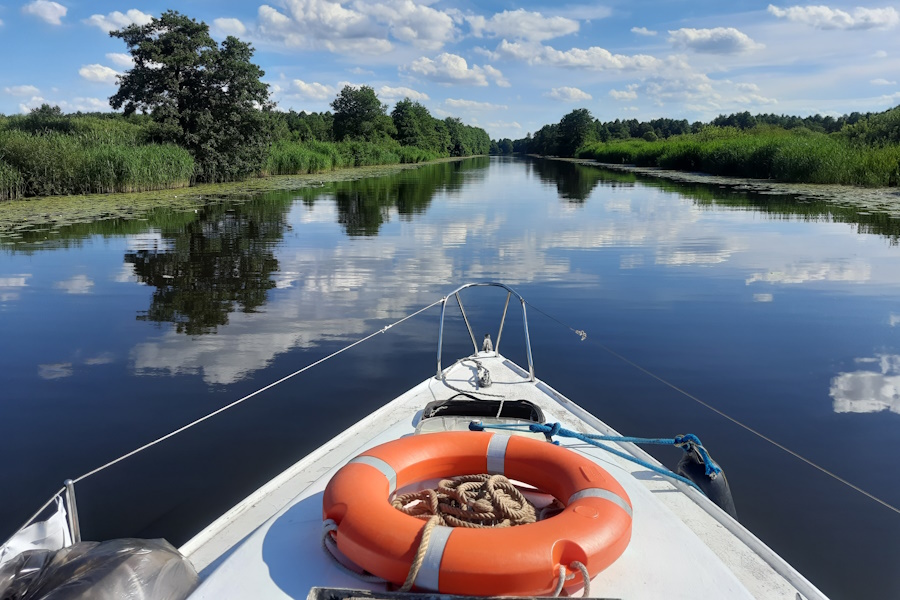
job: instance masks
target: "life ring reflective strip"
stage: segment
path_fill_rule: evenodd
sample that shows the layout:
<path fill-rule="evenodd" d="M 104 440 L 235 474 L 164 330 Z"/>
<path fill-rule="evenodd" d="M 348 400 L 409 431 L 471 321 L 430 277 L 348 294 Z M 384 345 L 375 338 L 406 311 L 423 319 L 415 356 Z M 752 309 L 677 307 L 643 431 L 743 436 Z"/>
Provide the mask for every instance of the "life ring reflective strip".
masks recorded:
<path fill-rule="evenodd" d="M 373 574 L 398 584 L 404 581 L 417 551 L 424 522 L 394 509 L 387 500 L 398 489 L 417 482 L 456 475 L 490 472 L 532 485 L 566 503 L 562 513 L 537 523 L 499 529 L 435 527 L 415 584 L 418 589 L 453 594 L 504 595 L 545 595 L 555 590 L 560 566 L 567 567 L 574 562 L 583 562 L 592 578 L 622 555 L 630 539 L 632 527 L 632 505 L 623 488 L 610 474 L 582 455 L 552 444 L 524 437 L 482 432 L 443 432 L 401 438 L 366 451 L 342 467 L 327 485 L 323 499 L 323 517 L 337 522 L 336 542 L 339 550 L 352 561 Z M 578 575 L 566 588 L 572 590 L 583 585 Z"/>

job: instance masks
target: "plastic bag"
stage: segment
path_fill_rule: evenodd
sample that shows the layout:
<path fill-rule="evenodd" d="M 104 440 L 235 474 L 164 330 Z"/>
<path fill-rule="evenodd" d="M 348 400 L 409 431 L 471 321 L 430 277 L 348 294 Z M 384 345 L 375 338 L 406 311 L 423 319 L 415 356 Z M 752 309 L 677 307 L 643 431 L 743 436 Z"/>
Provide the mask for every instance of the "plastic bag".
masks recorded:
<path fill-rule="evenodd" d="M 164 539 L 148 540 L 127 538 L 100 542 L 81 542 L 59 550 L 29 550 L 20 554 L 0 567 L 0 600 L 181 600 L 187 597 L 198 584 L 198 576 L 192 564 Z"/>

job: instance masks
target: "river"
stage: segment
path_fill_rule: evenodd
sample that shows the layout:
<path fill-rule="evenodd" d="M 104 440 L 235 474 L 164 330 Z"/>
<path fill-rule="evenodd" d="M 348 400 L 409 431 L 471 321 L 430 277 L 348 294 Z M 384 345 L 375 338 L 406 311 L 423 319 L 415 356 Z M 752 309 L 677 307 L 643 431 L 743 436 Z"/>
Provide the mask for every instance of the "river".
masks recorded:
<path fill-rule="evenodd" d="M 5 538 L 68 478 L 78 476 L 181 425 L 219 408 L 431 303 L 463 282 L 497 279 L 515 288 L 537 309 L 528 314 L 537 375 L 627 435 L 661 437 L 690 432 L 698 435 L 727 473 L 741 522 L 833 598 L 900 598 L 900 514 L 762 438 L 768 438 L 896 508 L 900 502 L 900 245 L 898 214 L 841 200 L 715 183 L 675 182 L 559 161 L 483 157 L 422 167 L 370 178 L 287 189 L 284 180 L 272 180 L 272 190 L 207 196 L 198 205 L 153 209 L 136 215 L 0 231 L 0 426 L 4 451 L 0 537 Z M 78 485 L 79 509 L 86 539 L 119 536 L 165 537 L 177 545 L 269 478 L 392 397 L 434 373 L 438 310 L 434 309 Z M 478 329 L 494 326 L 500 311 L 475 304 L 471 310 Z M 504 335 L 504 353 L 524 363 L 518 328 Z M 448 339 L 445 354 L 466 352 L 463 334 Z M 674 467 L 678 450 L 651 451 Z M 584 342 L 559 322 L 588 334 Z"/>

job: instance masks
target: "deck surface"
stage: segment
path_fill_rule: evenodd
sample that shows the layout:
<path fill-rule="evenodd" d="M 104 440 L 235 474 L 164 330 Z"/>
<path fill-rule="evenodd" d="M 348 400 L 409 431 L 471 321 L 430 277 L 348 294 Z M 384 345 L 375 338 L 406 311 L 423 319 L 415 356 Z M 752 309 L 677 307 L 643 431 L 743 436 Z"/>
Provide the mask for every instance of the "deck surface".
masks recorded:
<path fill-rule="evenodd" d="M 336 568 L 322 549 L 322 493 L 330 478 L 342 464 L 368 448 L 413 433 L 422 409 L 429 401 L 448 398 L 462 391 L 476 391 L 476 365 L 469 359 L 447 368 L 443 382 L 432 377 L 365 418 L 305 458 L 232 509 L 181 548 L 199 570 L 203 582 L 191 598 L 305 598 L 312 586 L 380 589 L 384 586 L 368 585 Z M 561 444 L 589 456 L 620 482 L 633 504 L 633 538 L 621 557 L 592 580 L 592 595 L 632 599 L 655 598 L 675 599 L 764 598 L 795 600 L 799 591 L 808 600 L 825 597 L 750 533 L 694 489 L 577 440 L 561 439 Z M 494 385 L 482 391 L 508 399 L 527 399 L 541 407 L 548 422 L 560 422 L 564 428 L 587 433 L 617 434 L 610 428 L 542 382 L 529 382 L 526 373 L 505 358 L 481 353 L 477 358 L 489 370 Z M 651 462 L 656 461 L 629 443 L 618 447 Z"/>

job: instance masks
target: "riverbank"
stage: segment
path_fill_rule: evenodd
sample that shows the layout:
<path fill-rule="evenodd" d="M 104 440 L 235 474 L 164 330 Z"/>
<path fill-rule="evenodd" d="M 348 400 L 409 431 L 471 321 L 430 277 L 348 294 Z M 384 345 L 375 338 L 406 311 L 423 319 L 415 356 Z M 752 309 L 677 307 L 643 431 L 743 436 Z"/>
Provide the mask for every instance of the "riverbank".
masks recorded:
<path fill-rule="evenodd" d="M 810 201 L 824 201 L 853 208 L 857 210 L 876 212 L 887 214 L 890 218 L 900 220 L 900 189 L 889 187 L 876 187 L 864 188 L 848 185 L 826 184 L 791 183 L 749 178 L 735 177 L 624 164 L 609 163 L 596 160 L 558 158 L 557 160 L 607 169 L 612 171 L 688 184 L 698 184 L 763 195 L 792 196 L 799 202 Z"/>
<path fill-rule="evenodd" d="M 900 146 L 893 144 L 870 145 L 852 140 L 849 136 L 773 128 L 743 131 L 730 127 L 718 128 L 709 127 L 697 133 L 656 140 L 633 139 L 591 143 L 581 147 L 576 153 L 576 158 L 591 158 L 603 163 L 632 164 L 642 167 L 656 167 L 668 170 L 697 171 L 709 174 L 799 183 L 848 185 L 869 187 L 900 186 Z"/>
<path fill-rule="evenodd" d="M 32 197 L 0 202 L 0 241 L 15 241 L 21 231 L 45 227 L 48 232 L 59 227 L 101 219 L 140 219 L 150 211 L 161 208 L 194 213 L 199 207 L 216 200 L 233 199 L 266 191 L 289 190 L 320 187 L 326 184 L 388 175 L 430 164 L 462 161 L 461 157 L 451 157 L 421 163 L 342 168 L 325 172 L 294 175 L 275 175 L 222 184 L 200 184 L 187 188 L 160 190 L 149 192 Z"/>

